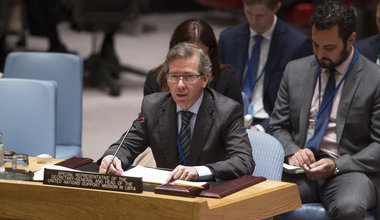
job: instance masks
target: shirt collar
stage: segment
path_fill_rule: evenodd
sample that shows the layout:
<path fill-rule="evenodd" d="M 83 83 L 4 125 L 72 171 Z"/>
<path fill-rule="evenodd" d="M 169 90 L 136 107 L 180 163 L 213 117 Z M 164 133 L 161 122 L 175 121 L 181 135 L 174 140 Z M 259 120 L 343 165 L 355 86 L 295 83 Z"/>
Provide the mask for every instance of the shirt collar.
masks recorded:
<path fill-rule="evenodd" d="M 264 38 L 270 41 L 271 40 L 274 29 L 277 22 L 277 17 L 278 16 L 274 15 L 274 20 L 272 26 L 265 32 L 261 34 Z M 257 32 L 251 28 L 251 25 L 250 27 L 250 39 L 252 39 L 256 34 L 257 36 Z"/>
<path fill-rule="evenodd" d="M 189 111 L 196 115 L 198 112 L 203 99 L 204 93 L 203 91 L 201 95 L 198 99 L 187 111 Z M 183 110 L 180 105 L 176 104 L 176 109 L 177 113 Z"/>

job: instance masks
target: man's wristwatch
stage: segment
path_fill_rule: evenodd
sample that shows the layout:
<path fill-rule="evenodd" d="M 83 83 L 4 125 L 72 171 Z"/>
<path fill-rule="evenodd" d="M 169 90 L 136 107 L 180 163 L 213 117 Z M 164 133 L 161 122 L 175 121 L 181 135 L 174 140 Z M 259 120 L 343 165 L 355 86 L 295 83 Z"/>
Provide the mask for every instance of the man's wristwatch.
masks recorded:
<path fill-rule="evenodd" d="M 335 176 L 339 174 L 340 171 L 336 166 L 333 173 L 334 177 Z"/>

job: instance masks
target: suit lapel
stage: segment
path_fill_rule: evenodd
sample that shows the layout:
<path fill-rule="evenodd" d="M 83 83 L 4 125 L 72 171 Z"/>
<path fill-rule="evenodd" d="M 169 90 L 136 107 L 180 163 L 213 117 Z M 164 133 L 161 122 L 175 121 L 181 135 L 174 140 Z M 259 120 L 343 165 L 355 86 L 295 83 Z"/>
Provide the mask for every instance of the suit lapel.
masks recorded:
<path fill-rule="evenodd" d="M 358 74 L 362 71 L 362 68 L 360 64 L 361 59 L 361 55 L 360 55 L 357 62 L 352 69 L 345 80 L 344 85 L 341 96 L 341 99 L 339 103 L 338 108 L 336 119 L 337 144 L 339 147 L 339 144 L 346 121 L 348 114 L 352 101 L 353 98 L 358 86 L 362 75 Z M 354 53 L 356 52 L 355 50 Z"/>
<path fill-rule="evenodd" d="M 236 59 L 238 64 L 236 67 L 236 72 L 238 81 L 240 86 L 242 86 L 243 82 L 244 68 L 245 70 L 246 61 L 248 56 L 248 52 L 249 38 L 250 34 L 248 22 L 247 21 L 242 30 L 241 29 L 241 34 L 237 35 L 237 37 L 235 40 L 236 50 Z"/>
<path fill-rule="evenodd" d="M 380 34 L 378 35 L 372 39 L 368 46 L 370 47 L 365 50 L 370 52 L 368 52 L 369 54 L 369 58 L 375 62 L 376 62 L 378 54 L 378 52 L 380 49 Z"/>
<path fill-rule="evenodd" d="M 311 71 L 309 72 L 305 72 L 303 76 L 307 78 L 301 81 L 305 83 L 301 86 L 304 88 L 300 91 L 303 91 L 303 95 L 300 97 L 304 97 L 301 100 L 300 119 L 299 126 L 300 124 L 301 137 L 301 141 L 302 145 L 304 145 L 306 141 L 306 137 L 309 124 L 309 117 L 311 106 L 312 98 L 314 94 L 315 87 L 317 80 L 318 64 L 314 57 L 313 56 L 313 60 L 311 63 L 311 67 L 310 65 Z M 294 85 L 296 86 L 300 86 L 297 82 L 298 85 Z M 306 71 L 309 68 L 305 68 Z"/>
<path fill-rule="evenodd" d="M 270 80 L 273 70 L 277 65 L 277 64 L 281 59 L 281 52 L 282 50 L 278 48 L 283 48 L 282 45 L 283 41 L 280 39 L 283 39 L 283 36 L 286 31 L 285 27 L 280 19 L 277 19 L 277 22 L 274 30 L 272 34 L 271 44 L 269 50 L 267 61 L 265 69 L 264 82 L 264 90 L 265 92 L 269 84 Z"/>
<path fill-rule="evenodd" d="M 199 164 L 200 157 L 207 140 L 209 134 L 211 129 L 214 122 L 215 117 L 213 114 L 215 110 L 215 103 L 212 95 L 206 88 L 204 95 L 202 103 L 199 109 L 193 132 L 191 144 L 191 149 L 188 163 L 190 166 L 194 165 Z"/>
<path fill-rule="evenodd" d="M 161 110 L 158 115 L 159 115 L 158 124 L 158 131 L 160 135 L 160 138 L 162 142 L 161 147 L 162 156 L 166 158 L 167 168 L 175 168 L 177 165 L 177 146 L 176 137 L 177 121 L 176 106 L 174 101 L 171 97 L 165 102 L 163 104 Z"/>

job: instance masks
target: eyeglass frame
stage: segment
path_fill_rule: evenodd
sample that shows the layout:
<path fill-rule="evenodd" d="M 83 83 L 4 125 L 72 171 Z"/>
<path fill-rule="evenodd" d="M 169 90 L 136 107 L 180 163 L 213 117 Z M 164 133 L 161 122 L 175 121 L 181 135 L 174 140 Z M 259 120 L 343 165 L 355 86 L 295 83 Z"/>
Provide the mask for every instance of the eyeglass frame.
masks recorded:
<path fill-rule="evenodd" d="M 196 74 L 188 73 L 182 74 L 174 72 L 169 72 L 165 74 L 166 78 L 167 81 L 171 83 L 177 83 L 181 80 L 186 83 L 191 83 L 195 82 L 196 79 L 200 77 L 204 76 L 204 74 Z M 172 81 L 168 78 L 172 76 L 174 76 L 176 80 Z M 191 75 L 191 78 L 184 78 L 186 77 L 190 77 Z M 191 81 L 188 80 L 191 79 Z"/>

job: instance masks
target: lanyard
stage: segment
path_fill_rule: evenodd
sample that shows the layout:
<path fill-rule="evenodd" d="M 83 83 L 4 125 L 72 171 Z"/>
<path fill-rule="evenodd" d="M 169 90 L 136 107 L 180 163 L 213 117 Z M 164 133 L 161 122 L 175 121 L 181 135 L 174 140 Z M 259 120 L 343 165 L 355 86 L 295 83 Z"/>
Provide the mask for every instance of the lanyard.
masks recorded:
<path fill-rule="evenodd" d="M 184 162 L 184 165 L 187 166 L 188 164 L 186 159 L 182 150 L 182 148 L 180 144 L 179 138 L 178 129 L 176 129 L 177 131 L 177 144 L 178 150 Z"/>
<path fill-rule="evenodd" d="M 356 53 L 355 56 L 353 60 L 350 64 L 346 72 L 343 77 L 340 81 L 338 85 L 330 96 L 325 104 L 321 107 L 320 99 L 321 97 L 321 69 L 320 64 L 318 68 L 318 72 L 319 86 L 318 84 L 319 96 L 318 98 L 319 102 L 319 107 L 320 107 L 316 118 L 315 121 L 319 118 L 321 114 L 325 109 L 330 102 L 331 102 L 335 95 L 337 91 L 340 87 L 343 82 L 353 67 L 356 62 L 358 58 L 359 53 L 356 49 Z"/>
<path fill-rule="evenodd" d="M 250 85 L 250 91 L 254 91 L 253 90 L 256 84 L 260 79 L 263 75 L 265 71 L 266 65 L 266 63 L 265 63 L 261 71 L 261 72 L 254 82 Z M 246 74 L 250 74 L 251 72 L 251 62 L 253 58 L 251 54 L 251 56 L 249 60 L 247 57 L 247 70 Z M 251 98 L 250 96 L 249 98 Z M 259 69 L 259 66 L 258 67 Z M 253 92 L 252 93 L 253 95 Z"/>

